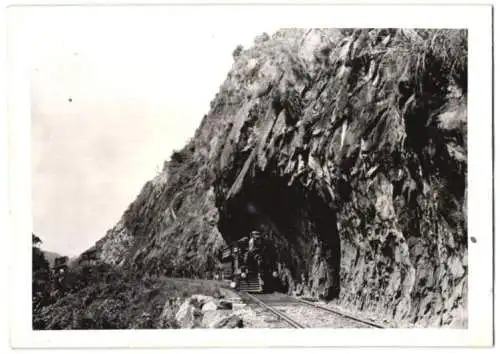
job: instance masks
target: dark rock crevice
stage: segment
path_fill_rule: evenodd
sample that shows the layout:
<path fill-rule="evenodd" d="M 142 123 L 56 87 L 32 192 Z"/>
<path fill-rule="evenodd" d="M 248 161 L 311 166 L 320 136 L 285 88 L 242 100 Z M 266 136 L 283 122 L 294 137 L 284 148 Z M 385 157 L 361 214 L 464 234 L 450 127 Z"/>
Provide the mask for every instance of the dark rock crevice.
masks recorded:
<path fill-rule="evenodd" d="M 238 194 L 229 200 L 222 198 L 218 206 L 220 211 L 219 230 L 227 243 L 248 235 L 251 230 L 259 230 L 263 232 L 274 247 L 268 251 L 268 257 L 274 258 L 276 263 L 280 265 L 282 275 L 289 274 L 292 279 L 287 279 L 288 291 L 293 291 L 293 284 L 303 283 L 305 279 L 310 279 L 309 286 L 312 295 L 329 300 L 338 296 L 340 287 L 340 242 L 337 227 L 336 215 L 315 190 L 306 190 L 298 184 L 288 185 L 288 179 L 266 171 L 256 173 L 253 178 L 242 186 Z"/>

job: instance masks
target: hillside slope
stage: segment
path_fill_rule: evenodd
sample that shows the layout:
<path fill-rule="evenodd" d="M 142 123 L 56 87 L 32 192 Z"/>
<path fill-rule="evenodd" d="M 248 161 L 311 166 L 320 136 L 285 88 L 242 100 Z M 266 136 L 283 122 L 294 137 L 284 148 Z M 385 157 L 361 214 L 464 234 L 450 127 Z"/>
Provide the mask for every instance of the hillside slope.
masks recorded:
<path fill-rule="evenodd" d="M 48 251 L 46 250 L 42 250 L 43 253 L 45 257 L 49 263 L 49 266 L 52 268 L 54 266 L 55 260 L 56 258 L 61 257 L 61 255 L 55 252 Z"/>
<path fill-rule="evenodd" d="M 455 30 L 293 30 L 281 30 L 270 38 L 265 35 L 256 38 L 254 47 L 235 54 L 235 62 L 194 136 L 184 149 L 173 154 L 160 174 L 148 182 L 117 224 L 95 246 L 103 260 L 135 274 L 202 275 L 215 268 L 218 250 L 228 241 L 246 235 L 253 227 L 265 230 L 276 243 L 278 261 L 282 266 L 281 276 L 291 291 L 301 281 L 312 296 L 336 301 L 347 309 L 374 312 L 405 324 L 462 327 L 467 326 L 467 184 L 467 33 Z"/>

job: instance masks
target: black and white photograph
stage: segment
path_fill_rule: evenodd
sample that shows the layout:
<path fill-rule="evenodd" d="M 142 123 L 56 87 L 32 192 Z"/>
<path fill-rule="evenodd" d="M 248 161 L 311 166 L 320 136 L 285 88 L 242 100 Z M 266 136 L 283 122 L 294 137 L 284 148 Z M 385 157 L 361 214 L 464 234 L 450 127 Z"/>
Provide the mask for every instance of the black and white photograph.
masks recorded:
<path fill-rule="evenodd" d="M 36 336 L 60 335 L 78 330 L 123 330 L 121 338 L 149 329 L 173 336 L 188 329 L 206 330 L 217 336 L 217 329 L 231 329 L 235 335 L 247 329 L 259 329 L 271 337 L 280 330 L 298 329 L 296 333 L 357 329 L 376 337 L 393 329 L 453 331 L 457 339 L 480 324 L 491 331 L 492 307 L 492 199 L 481 199 L 491 188 L 491 103 L 483 115 L 472 110 L 491 94 L 491 83 L 482 94 L 472 79 L 472 39 L 477 32 L 469 26 L 448 25 L 447 20 L 426 26 L 384 24 L 348 25 L 348 19 L 294 24 L 286 18 L 287 6 L 107 6 L 11 6 L 7 11 L 8 64 L 13 78 L 8 94 L 23 92 L 25 100 L 8 114 L 22 114 L 27 128 L 9 133 L 15 147 L 9 157 L 23 149 L 29 158 L 16 166 L 28 176 L 21 179 L 11 171 L 10 186 L 29 181 L 21 200 L 28 200 L 26 223 L 12 213 L 16 242 L 27 257 L 14 256 L 31 275 L 31 284 L 23 276 L 14 280 L 29 290 L 29 332 Z M 333 6 L 322 9 L 290 6 L 292 11 L 312 18 L 313 11 L 342 14 Z M 469 171 L 480 163 L 485 168 L 473 182 L 484 187 L 471 187 Z M 491 344 L 491 332 L 483 331 L 477 345 Z M 490 127 L 482 135 L 469 124 Z M 469 139 L 476 139 L 474 160 Z M 471 227 L 479 222 L 486 234 Z M 478 150 L 488 152 L 481 163 Z M 411 18 L 411 6 L 401 10 Z M 363 9 L 376 15 L 377 7 Z M 19 103 L 10 96 L 11 108 Z"/>

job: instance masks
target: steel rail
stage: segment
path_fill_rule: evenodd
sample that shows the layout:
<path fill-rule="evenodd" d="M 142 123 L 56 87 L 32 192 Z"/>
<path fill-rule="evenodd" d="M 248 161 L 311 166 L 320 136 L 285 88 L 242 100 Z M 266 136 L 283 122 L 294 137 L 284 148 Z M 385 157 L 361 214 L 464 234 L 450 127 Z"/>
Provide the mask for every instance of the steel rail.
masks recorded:
<path fill-rule="evenodd" d="M 307 327 L 303 325 L 290 318 L 290 317 L 279 311 L 275 309 L 271 306 L 267 304 L 263 301 L 254 296 L 247 292 L 243 292 L 245 295 L 258 304 L 271 312 L 283 320 L 292 327 L 295 328 L 305 328 Z"/>
<path fill-rule="evenodd" d="M 326 311 L 337 315 L 357 322 L 377 328 L 384 328 L 386 327 L 380 325 L 348 315 L 340 312 L 312 302 L 306 300 L 295 298 L 294 299 L 294 300 Z"/>

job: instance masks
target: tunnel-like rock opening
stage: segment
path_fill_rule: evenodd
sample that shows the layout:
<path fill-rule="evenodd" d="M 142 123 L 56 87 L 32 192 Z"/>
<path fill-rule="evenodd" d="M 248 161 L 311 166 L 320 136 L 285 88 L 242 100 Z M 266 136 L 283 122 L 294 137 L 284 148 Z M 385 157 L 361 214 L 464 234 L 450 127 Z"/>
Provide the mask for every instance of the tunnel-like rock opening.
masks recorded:
<path fill-rule="evenodd" d="M 218 206 L 220 213 L 219 230 L 228 243 L 249 235 L 252 230 L 259 230 L 264 234 L 272 249 L 265 254 L 276 264 L 284 289 L 291 293 L 298 285 L 312 296 L 327 300 L 338 297 L 340 289 L 340 261 L 341 251 L 336 216 L 334 212 L 313 189 L 307 190 L 297 183 L 288 186 L 288 179 L 269 172 L 257 172 L 252 178 L 246 180 L 237 194 L 228 200 L 223 197 L 219 198 Z"/>

